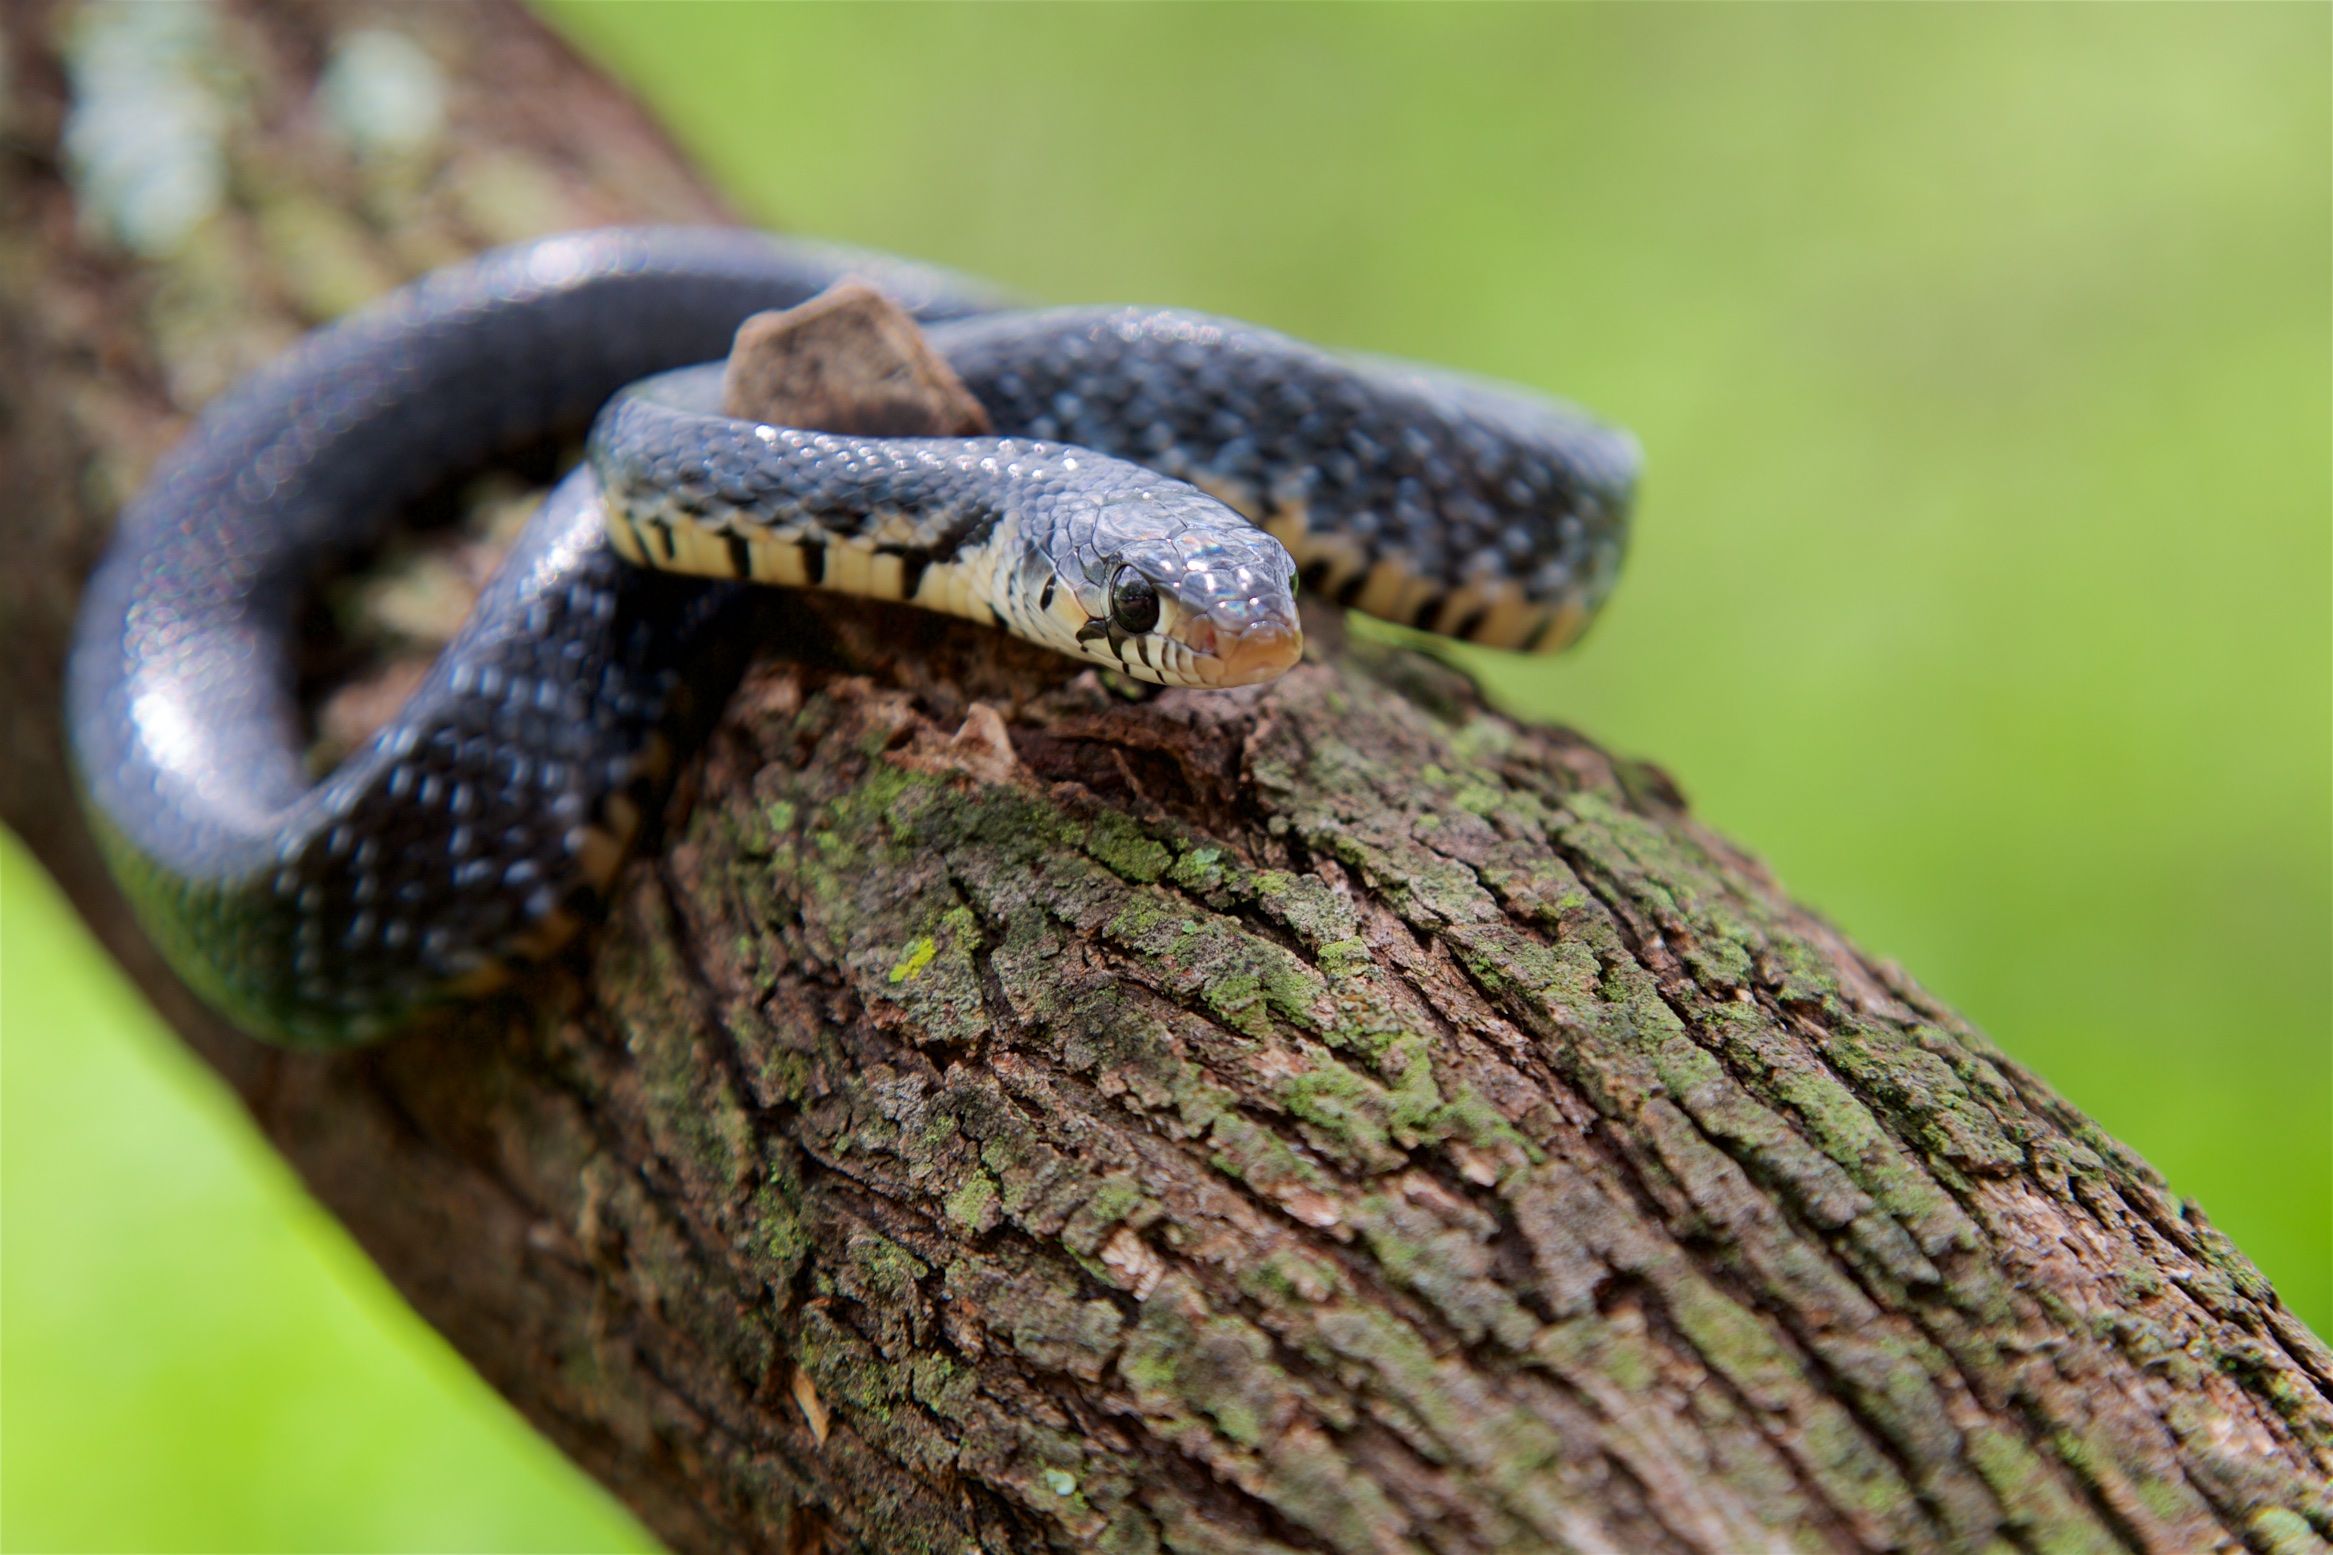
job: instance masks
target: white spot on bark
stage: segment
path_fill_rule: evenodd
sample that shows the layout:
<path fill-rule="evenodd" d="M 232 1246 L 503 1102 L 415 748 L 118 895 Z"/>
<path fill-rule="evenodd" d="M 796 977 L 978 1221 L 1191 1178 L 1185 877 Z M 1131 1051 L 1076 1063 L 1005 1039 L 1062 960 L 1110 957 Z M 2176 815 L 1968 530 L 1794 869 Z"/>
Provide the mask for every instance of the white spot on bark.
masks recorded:
<path fill-rule="evenodd" d="M 419 45 L 402 33 L 384 28 L 364 28 L 351 31 L 337 42 L 319 83 L 319 98 L 327 120 L 360 157 L 395 157 L 423 151 L 438 138 L 445 124 L 445 79 L 438 65 Z"/>
<path fill-rule="evenodd" d="M 1120 1227 L 1100 1248 L 1100 1257 L 1103 1264 L 1118 1273 L 1127 1289 L 1138 1299 L 1145 1299 L 1163 1276 L 1163 1262 L 1140 1236 L 1127 1227 Z"/>
<path fill-rule="evenodd" d="M 221 144 L 226 114 L 221 98 L 211 7 L 207 4 L 155 5 L 111 0 L 90 6 L 78 17 L 67 51 L 72 103 L 63 136 L 68 167 L 86 218 L 106 239 L 143 256 L 173 253 L 224 201 L 225 171 Z"/>

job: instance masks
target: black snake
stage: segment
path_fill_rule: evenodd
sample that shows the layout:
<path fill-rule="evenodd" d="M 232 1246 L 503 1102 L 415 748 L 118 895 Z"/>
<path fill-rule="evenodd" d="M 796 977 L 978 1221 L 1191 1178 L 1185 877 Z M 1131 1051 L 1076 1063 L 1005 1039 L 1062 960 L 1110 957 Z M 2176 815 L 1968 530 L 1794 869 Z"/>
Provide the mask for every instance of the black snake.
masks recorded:
<path fill-rule="evenodd" d="M 660 738 L 734 587 L 671 576 L 676 571 L 830 589 L 947 610 L 1150 681 L 1205 688 L 1277 675 L 1300 654 L 1296 582 L 1371 615 L 1494 646 L 1550 650 L 1576 638 L 1616 580 L 1637 467 L 1633 440 L 1530 392 L 1400 363 L 1334 356 L 1248 324 L 1165 309 L 1014 310 L 978 284 L 899 260 L 725 230 L 646 229 L 549 237 L 438 272 L 317 333 L 207 409 L 128 509 L 83 602 L 67 681 L 73 753 L 93 823 L 143 922 L 190 983 L 255 1034 L 301 1045 L 355 1041 L 390 1030 L 418 1001 L 485 985 L 509 960 L 556 944 L 610 879 L 665 756 Z M 374 538 L 403 504 L 512 446 L 575 433 L 596 412 L 587 461 L 546 499 L 461 631 L 396 717 L 321 782 L 306 772 L 292 666 L 298 607 L 326 561 Z M 718 414 L 718 359 L 746 315 L 801 302 L 848 274 L 871 281 L 912 310 L 1000 431 L 995 437 L 888 440 L 764 426 Z"/>

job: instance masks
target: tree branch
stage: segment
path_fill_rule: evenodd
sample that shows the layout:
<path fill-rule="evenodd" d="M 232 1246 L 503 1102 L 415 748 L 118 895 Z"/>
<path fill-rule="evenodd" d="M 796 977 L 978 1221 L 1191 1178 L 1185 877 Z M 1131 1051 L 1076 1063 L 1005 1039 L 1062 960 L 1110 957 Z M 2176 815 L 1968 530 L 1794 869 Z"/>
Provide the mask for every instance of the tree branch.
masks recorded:
<path fill-rule="evenodd" d="M 720 206 L 633 107 L 518 11 L 349 3 L 202 8 L 190 79 L 214 106 L 215 206 L 167 242 L 106 181 L 102 47 L 91 30 L 149 24 L 20 4 L 6 11 L 11 122 L 0 168 L 0 461 L 12 475 L 19 552 L 0 578 L 0 805 L 108 946 L 411 1300 L 534 1422 L 680 1549 L 1534 1550 L 2323 1549 L 2333 1529 L 2333 1359 L 2192 1204 L 1891 966 L 1866 958 L 1690 814 L 1659 771 L 1490 710 L 1465 678 L 1419 654 L 1351 644 L 1319 618 L 1310 662 L 1252 693 L 1131 695 L 1010 640 L 907 611 L 806 605 L 739 692 L 602 933 L 518 990 L 367 1052 L 327 1058 L 262 1050 L 212 1021 L 137 938 L 78 821 L 62 753 L 56 691 L 74 591 L 122 498 L 199 402 L 306 326 L 432 263 L 523 233 L 621 219 L 714 219 Z M 440 118 L 363 92 L 363 71 L 442 88 Z"/>

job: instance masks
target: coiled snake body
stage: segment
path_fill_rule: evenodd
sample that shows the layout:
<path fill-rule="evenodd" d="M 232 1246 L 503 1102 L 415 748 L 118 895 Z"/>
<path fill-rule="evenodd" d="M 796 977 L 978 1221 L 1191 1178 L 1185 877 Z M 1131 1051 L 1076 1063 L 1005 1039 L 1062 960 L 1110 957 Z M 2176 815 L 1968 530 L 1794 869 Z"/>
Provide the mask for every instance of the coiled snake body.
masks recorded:
<path fill-rule="evenodd" d="M 1249 325 L 1160 309 L 1013 311 L 975 283 L 901 261 L 729 231 L 649 229 L 546 238 L 437 273 L 318 333 L 206 410 L 127 511 L 83 602 L 67 683 L 72 748 L 92 823 L 147 929 L 197 990 L 258 1036 L 312 1046 L 388 1031 L 419 1001 L 486 985 L 508 961 L 555 945 L 610 877 L 669 754 L 660 740 L 737 588 L 673 571 L 818 587 L 949 610 L 1153 682 L 1240 685 L 1276 675 L 1298 656 L 1295 576 L 1345 605 L 1445 634 L 1506 647 L 1556 648 L 1575 638 L 1615 581 L 1637 462 L 1633 441 L 1530 393 L 1402 364 L 1334 357 Z M 396 717 L 321 782 L 306 773 L 292 666 L 297 608 L 323 562 L 373 538 L 403 503 L 510 446 L 572 433 L 597 411 L 587 461 L 547 498 L 458 634 Z M 799 303 L 847 274 L 870 280 L 915 312 L 1001 434 L 974 439 L 878 439 L 769 427 L 719 415 L 717 359 L 749 313 Z"/>

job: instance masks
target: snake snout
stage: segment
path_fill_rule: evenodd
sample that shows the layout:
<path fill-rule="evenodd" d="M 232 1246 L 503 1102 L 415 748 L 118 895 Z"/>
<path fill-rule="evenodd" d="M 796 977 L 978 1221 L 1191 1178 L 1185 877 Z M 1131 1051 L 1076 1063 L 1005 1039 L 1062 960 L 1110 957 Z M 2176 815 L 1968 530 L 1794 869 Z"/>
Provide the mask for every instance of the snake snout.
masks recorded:
<path fill-rule="evenodd" d="M 1196 660 L 1207 666 L 1206 683 L 1223 686 L 1249 685 L 1273 678 L 1291 668 L 1302 657 L 1302 630 L 1290 599 L 1273 599 L 1278 590 L 1268 586 L 1257 595 L 1209 601 L 1210 608 L 1192 610 L 1174 630 L 1181 647 Z"/>
<path fill-rule="evenodd" d="M 1258 621 L 1235 633 L 1220 632 L 1207 623 L 1200 623 L 1190 640 L 1193 651 L 1213 658 L 1218 666 L 1218 683 L 1226 687 L 1250 685 L 1273 679 L 1294 666 L 1301 659 L 1303 647 L 1301 628 L 1292 621 Z"/>

